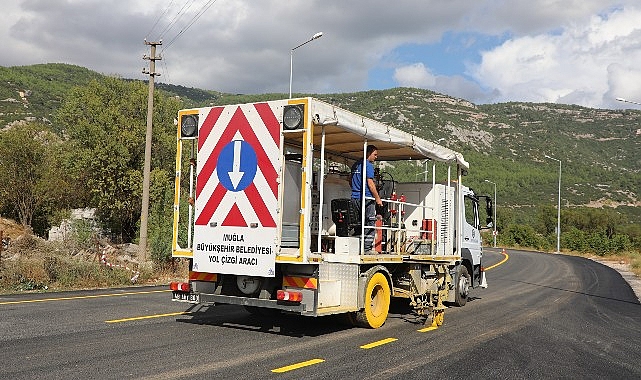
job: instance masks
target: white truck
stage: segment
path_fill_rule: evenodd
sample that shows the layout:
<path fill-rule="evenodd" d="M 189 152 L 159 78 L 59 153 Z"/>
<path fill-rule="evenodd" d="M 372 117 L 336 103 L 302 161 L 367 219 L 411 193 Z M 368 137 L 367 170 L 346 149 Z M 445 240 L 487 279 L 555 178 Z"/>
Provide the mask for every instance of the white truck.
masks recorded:
<path fill-rule="evenodd" d="M 356 325 L 378 329 L 387 319 L 391 297 L 407 298 L 414 312 L 435 326 L 442 324 L 447 303 L 464 306 L 471 288 L 486 286 L 482 263 L 482 248 L 479 200 L 485 199 L 486 229 L 492 225 L 491 198 L 478 195 L 461 183 L 469 165 L 460 153 L 389 126 L 313 98 L 308 97 L 255 103 L 181 110 L 178 117 L 173 239 L 173 257 L 189 258 L 189 281 L 170 283 L 173 300 L 195 304 L 237 304 L 256 314 L 278 311 L 312 317 L 343 313 Z M 378 148 L 377 185 L 384 205 L 379 207 L 376 225 L 371 227 L 359 223 L 363 218 L 351 203 L 350 166 L 357 160 L 364 160 L 368 143 Z M 413 160 L 418 166 L 432 162 L 431 181 L 400 183 L 383 171 L 399 162 Z M 362 237 L 369 227 L 375 230 L 374 250 L 365 252 Z"/>

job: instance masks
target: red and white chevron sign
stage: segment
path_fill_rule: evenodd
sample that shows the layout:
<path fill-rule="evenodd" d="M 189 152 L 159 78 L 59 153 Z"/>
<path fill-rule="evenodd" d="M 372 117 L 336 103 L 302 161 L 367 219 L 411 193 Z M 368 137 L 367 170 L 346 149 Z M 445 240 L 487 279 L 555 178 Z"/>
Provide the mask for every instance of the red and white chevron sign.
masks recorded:
<path fill-rule="evenodd" d="M 197 170 L 194 237 L 194 270 L 202 272 L 273 276 L 275 259 L 275 244 L 277 235 L 278 177 L 280 170 L 280 124 L 276 115 L 281 112 L 285 101 L 202 108 L 199 114 L 200 123 L 198 137 Z"/>

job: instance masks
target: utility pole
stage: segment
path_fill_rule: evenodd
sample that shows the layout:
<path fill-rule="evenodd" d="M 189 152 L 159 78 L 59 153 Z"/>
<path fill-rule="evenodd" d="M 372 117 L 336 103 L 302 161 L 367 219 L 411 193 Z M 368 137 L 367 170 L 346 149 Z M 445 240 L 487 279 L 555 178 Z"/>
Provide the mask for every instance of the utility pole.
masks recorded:
<path fill-rule="evenodd" d="M 143 60 L 149 60 L 149 70 L 143 67 L 142 74 L 149 74 L 149 85 L 147 119 L 146 131 L 145 152 L 143 175 L 143 192 L 140 222 L 139 253 L 144 262 L 147 260 L 147 240 L 150 180 L 150 176 L 152 137 L 153 113 L 154 105 L 153 101 L 154 93 L 154 79 L 156 75 L 161 75 L 155 72 L 155 61 L 162 58 L 156 55 L 156 47 L 163 44 L 161 39 L 159 42 L 149 42 L 145 40 L 145 45 L 150 45 L 150 56 L 144 55 Z"/>
<path fill-rule="evenodd" d="M 546 158 L 559 162 L 559 169 L 558 190 L 558 194 L 557 217 L 557 226 L 556 230 L 557 234 L 557 246 L 556 253 L 560 255 L 560 233 L 561 235 L 560 226 L 560 218 L 561 196 L 561 179 L 562 169 L 561 160 L 545 155 Z"/>

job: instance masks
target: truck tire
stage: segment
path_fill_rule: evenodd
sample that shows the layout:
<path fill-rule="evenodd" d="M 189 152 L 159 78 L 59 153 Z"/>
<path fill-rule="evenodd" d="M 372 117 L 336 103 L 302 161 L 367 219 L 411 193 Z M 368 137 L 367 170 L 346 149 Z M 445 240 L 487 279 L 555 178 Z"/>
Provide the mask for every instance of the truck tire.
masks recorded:
<path fill-rule="evenodd" d="M 388 316 L 391 297 L 389 284 L 385 275 L 380 272 L 376 272 L 368 278 L 364 295 L 365 297 L 365 304 L 363 309 L 355 313 L 355 321 L 357 326 L 369 328 L 378 328 L 384 324 Z"/>
<path fill-rule="evenodd" d="M 456 278 L 455 295 L 455 300 L 454 304 L 460 307 L 465 305 L 469 294 L 469 290 L 471 281 L 471 277 L 465 265 L 461 264 L 458 269 Z"/>

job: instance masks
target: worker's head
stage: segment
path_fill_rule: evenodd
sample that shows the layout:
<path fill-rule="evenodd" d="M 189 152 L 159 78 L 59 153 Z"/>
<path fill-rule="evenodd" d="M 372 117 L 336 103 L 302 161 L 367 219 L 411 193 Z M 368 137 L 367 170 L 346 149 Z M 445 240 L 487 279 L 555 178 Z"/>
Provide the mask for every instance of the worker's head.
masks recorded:
<path fill-rule="evenodd" d="M 377 147 L 373 145 L 368 145 L 366 149 L 366 156 L 368 161 L 372 162 L 376 160 L 378 154 L 377 149 Z"/>

